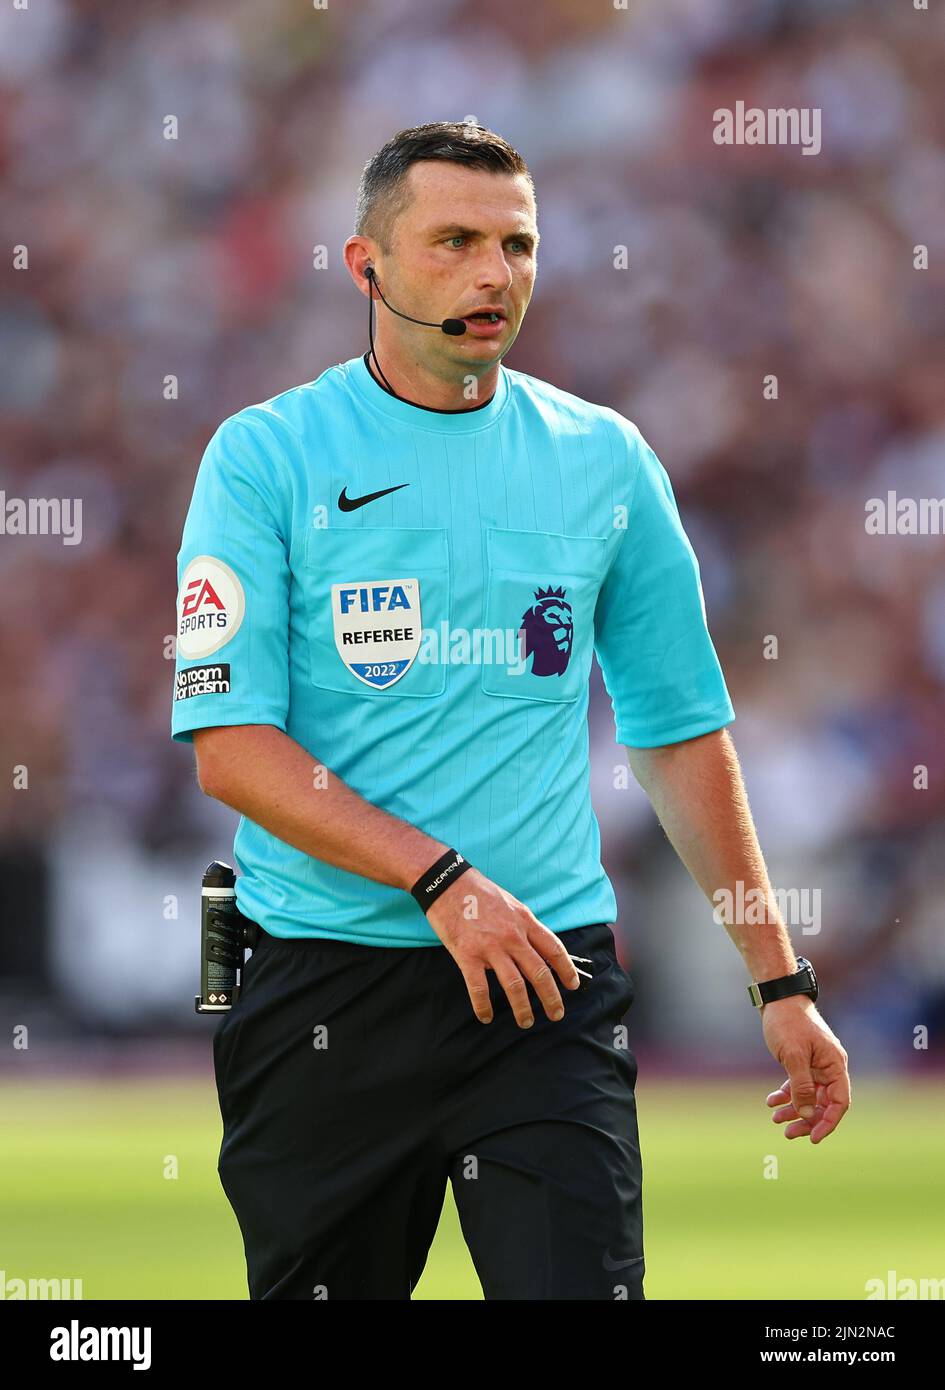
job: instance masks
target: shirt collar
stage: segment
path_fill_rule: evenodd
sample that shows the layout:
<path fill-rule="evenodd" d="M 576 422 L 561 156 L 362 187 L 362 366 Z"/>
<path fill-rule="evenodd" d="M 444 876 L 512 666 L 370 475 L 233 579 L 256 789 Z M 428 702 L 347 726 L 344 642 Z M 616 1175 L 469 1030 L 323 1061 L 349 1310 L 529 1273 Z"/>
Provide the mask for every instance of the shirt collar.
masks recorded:
<path fill-rule="evenodd" d="M 506 407 L 510 392 L 507 370 L 500 364 L 498 369 L 496 390 L 490 399 L 482 405 L 465 410 L 444 410 L 412 404 L 392 394 L 376 380 L 368 366 L 365 354 L 346 363 L 350 383 L 367 405 L 390 418 L 423 430 L 446 434 L 470 434 L 491 426 Z"/>

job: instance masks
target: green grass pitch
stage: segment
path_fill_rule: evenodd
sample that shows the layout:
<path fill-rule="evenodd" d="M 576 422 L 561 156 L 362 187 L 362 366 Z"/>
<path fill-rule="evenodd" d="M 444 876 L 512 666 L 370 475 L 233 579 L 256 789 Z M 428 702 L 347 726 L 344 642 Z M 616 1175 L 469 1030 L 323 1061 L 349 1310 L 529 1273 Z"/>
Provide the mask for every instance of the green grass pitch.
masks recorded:
<path fill-rule="evenodd" d="M 637 1093 L 643 1159 L 647 1298 L 712 1300 L 863 1299 L 870 1278 L 941 1279 L 945 1274 L 940 1178 L 945 1169 L 945 1110 L 940 1083 L 907 1086 L 894 1080 L 854 1081 L 854 1103 L 837 1132 L 816 1148 L 805 1139 L 787 1142 L 763 1102 L 780 1078 L 775 1067 L 769 1079 L 725 1084 L 639 1079 Z M 0 1085 L 0 1269 L 10 1278 L 82 1278 L 85 1299 L 240 1299 L 248 1297 L 240 1233 L 215 1172 L 221 1131 L 213 1080 L 201 1081 L 8 1081 Z M 436 1239 L 415 1298 L 462 1300 L 482 1298 L 449 1192 Z"/>

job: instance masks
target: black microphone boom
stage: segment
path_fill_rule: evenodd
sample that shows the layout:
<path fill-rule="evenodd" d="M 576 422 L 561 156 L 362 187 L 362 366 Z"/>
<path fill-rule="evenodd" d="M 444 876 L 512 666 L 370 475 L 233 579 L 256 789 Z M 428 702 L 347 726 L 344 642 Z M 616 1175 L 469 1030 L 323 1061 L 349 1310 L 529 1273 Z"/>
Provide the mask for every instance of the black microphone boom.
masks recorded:
<path fill-rule="evenodd" d="M 420 320 L 396 310 L 385 298 L 378 284 L 373 267 L 369 265 L 365 272 L 366 277 L 371 281 L 381 299 L 388 308 L 397 315 L 422 326 L 428 326 L 440 328 L 442 332 L 450 336 L 462 336 L 466 331 L 466 324 L 462 319 L 448 318 L 439 323 Z"/>

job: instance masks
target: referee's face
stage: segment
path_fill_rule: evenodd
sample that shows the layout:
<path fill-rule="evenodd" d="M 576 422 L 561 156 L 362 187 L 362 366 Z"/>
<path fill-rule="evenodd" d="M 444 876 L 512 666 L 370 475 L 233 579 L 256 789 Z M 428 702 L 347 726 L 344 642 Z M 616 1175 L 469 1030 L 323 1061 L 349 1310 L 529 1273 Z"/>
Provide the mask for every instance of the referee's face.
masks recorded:
<path fill-rule="evenodd" d="M 509 350 L 520 329 L 534 286 L 538 238 L 535 201 L 525 176 L 497 174 L 448 162 L 425 160 L 413 164 L 406 175 L 411 199 L 394 223 L 392 254 L 371 256 L 383 292 L 394 306 L 418 318 L 436 321 L 449 317 L 465 319 L 468 331 L 458 338 L 407 322 L 379 306 L 376 337 L 379 347 L 404 364 L 415 363 L 437 377 L 458 380 L 471 372 L 483 380 Z M 501 316 L 497 324 L 479 322 L 469 316 L 485 305 L 497 309 Z"/>

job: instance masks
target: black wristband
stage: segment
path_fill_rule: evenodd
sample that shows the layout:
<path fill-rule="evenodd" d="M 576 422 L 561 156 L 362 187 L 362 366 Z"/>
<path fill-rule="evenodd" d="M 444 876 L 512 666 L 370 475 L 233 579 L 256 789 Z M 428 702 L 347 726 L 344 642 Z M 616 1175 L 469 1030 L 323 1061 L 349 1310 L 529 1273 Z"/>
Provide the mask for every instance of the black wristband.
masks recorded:
<path fill-rule="evenodd" d="M 455 850 L 450 849 L 439 858 L 416 882 L 410 891 L 424 912 L 452 883 L 463 872 L 473 867 L 470 862 Z"/>

